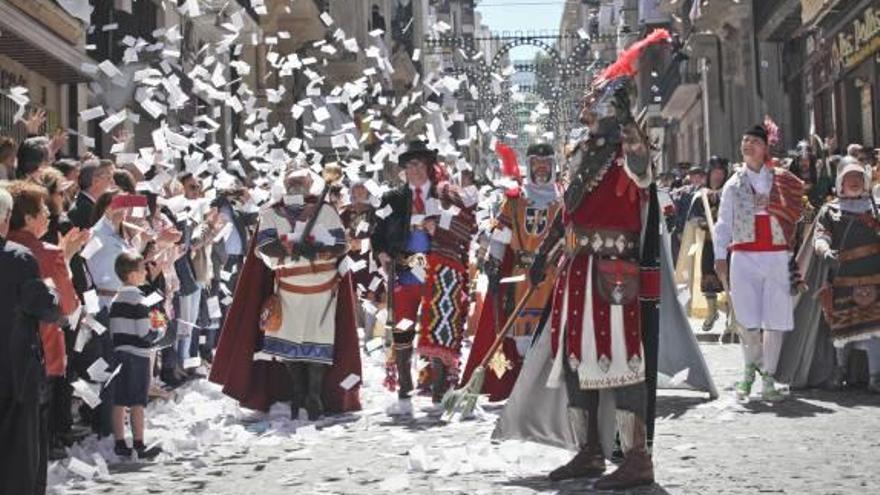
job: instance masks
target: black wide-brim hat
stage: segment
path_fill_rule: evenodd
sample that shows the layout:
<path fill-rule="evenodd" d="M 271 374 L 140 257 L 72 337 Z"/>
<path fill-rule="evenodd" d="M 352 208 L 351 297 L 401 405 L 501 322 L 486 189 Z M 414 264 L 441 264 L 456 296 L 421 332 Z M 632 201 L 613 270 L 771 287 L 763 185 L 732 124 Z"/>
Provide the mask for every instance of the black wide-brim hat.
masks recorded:
<path fill-rule="evenodd" d="M 398 167 L 405 167 L 408 161 L 414 158 L 424 158 L 428 160 L 429 165 L 435 163 L 438 155 L 436 150 L 430 149 L 424 141 L 413 141 L 408 143 L 406 151 L 400 154 L 398 158 Z"/>

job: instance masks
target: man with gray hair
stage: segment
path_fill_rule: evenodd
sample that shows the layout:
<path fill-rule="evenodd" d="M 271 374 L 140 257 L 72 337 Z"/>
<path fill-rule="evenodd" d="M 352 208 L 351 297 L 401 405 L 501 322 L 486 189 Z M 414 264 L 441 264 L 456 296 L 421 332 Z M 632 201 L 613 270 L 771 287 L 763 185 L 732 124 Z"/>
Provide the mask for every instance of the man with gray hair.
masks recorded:
<path fill-rule="evenodd" d="M 113 180 L 114 164 L 109 160 L 89 160 L 82 164 L 78 179 L 79 191 L 74 205 L 68 213 L 68 217 L 73 226 L 85 229 L 91 228 L 97 220 L 92 218 L 92 214 L 96 200 L 114 184 Z"/>
<path fill-rule="evenodd" d="M 39 321 L 52 322 L 59 320 L 60 314 L 55 297 L 41 278 L 37 261 L 28 249 L 21 245 L 7 240 L 13 201 L 8 191 L 0 187 L 0 274 L 0 298 L 6 303 L 0 306 L 0 446 L 0 493 L 44 493 L 46 488 L 47 452 L 47 439 L 40 425 L 40 391 L 47 386 L 39 330 Z"/>

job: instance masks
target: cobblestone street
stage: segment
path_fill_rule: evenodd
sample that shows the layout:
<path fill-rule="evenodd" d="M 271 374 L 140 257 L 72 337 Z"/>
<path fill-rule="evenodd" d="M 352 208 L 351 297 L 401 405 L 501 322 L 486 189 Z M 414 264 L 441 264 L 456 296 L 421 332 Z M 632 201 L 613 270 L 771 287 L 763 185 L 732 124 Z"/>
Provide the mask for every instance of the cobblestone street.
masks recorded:
<path fill-rule="evenodd" d="M 499 406 L 489 405 L 480 420 L 445 424 L 418 414 L 412 422 L 395 423 L 381 413 L 388 396 L 376 387 L 381 370 L 376 365 L 368 368 L 364 412 L 316 425 L 289 422 L 286 405 L 277 405 L 267 420 L 243 424 L 237 406 L 203 381 L 182 392 L 177 405 L 154 404 L 148 429 L 155 432 L 171 455 L 151 464 L 111 464 L 110 474 L 87 482 L 58 465 L 50 467 L 50 476 L 71 479 L 55 486 L 56 493 L 218 493 L 222 494 L 327 493 L 352 494 L 383 493 L 517 494 L 589 492 L 588 482 L 549 483 L 544 475 L 569 457 L 566 452 L 533 444 L 509 442 L 494 445 L 489 439 Z M 701 344 L 722 396 L 710 402 L 705 394 L 676 391 L 660 391 L 655 459 L 658 484 L 635 493 L 732 494 L 769 493 L 815 494 L 874 493 L 880 486 L 880 476 L 876 469 L 880 440 L 877 436 L 879 398 L 860 392 L 797 391 L 785 402 L 771 406 L 756 401 L 742 406 L 735 401 L 729 388 L 739 374 L 740 351 L 737 345 Z M 109 443 L 85 448 L 105 452 L 112 450 Z M 92 458 L 83 452 L 76 457 Z"/>

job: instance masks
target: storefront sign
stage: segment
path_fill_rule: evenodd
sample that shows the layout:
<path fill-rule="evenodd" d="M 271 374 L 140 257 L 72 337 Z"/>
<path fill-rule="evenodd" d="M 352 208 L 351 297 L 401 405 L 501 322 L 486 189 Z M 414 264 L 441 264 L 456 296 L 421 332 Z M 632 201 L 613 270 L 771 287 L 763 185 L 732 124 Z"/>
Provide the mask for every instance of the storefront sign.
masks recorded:
<path fill-rule="evenodd" d="M 880 49 L 880 6 L 876 5 L 866 9 L 864 13 L 854 20 L 834 36 L 832 43 L 832 60 L 834 67 L 844 69 L 852 68 L 876 52 Z"/>

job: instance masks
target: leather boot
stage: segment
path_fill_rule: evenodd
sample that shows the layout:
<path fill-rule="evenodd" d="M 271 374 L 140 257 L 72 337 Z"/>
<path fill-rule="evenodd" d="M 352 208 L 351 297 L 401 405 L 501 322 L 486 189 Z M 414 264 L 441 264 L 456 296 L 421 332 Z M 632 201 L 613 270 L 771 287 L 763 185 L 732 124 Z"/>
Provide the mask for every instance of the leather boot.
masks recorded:
<path fill-rule="evenodd" d="M 292 389 L 291 412 L 291 420 L 298 420 L 300 409 L 306 405 L 307 386 L 307 364 L 300 362 L 285 362 L 288 373 L 291 377 Z"/>
<path fill-rule="evenodd" d="M 412 347 L 400 349 L 395 349 L 395 359 L 397 368 L 398 380 L 398 397 L 402 399 L 409 397 L 413 389 L 412 366 L 411 362 L 413 351 Z"/>
<path fill-rule="evenodd" d="M 569 419 L 580 446 L 578 453 L 566 464 L 549 473 L 548 478 L 552 481 L 559 481 L 577 478 L 595 478 L 602 475 L 606 471 L 605 460 L 600 448 L 598 437 L 598 419 L 595 414 L 591 415 L 583 409 L 570 407 L 568 411 Z"/>
<path fill-rule="evenodd" d="M 593 488 L 599 490 L 624 490 L 640 486 L 649 485 L 654 483 L 653 463 L 647 449 L 647 442 L 646 425 L 642 419 L 632 415 L 633 426 L 632 431 L 632 445 L 626 452 L 624 460 L 616 471 L 597 480 Z"/>
<path fill-rule="evenodd" d="M 311 363 L 308 366 L 308 386 L 305 405 L 309 421 L 317 421 L 324 414 L 323 395 L 323 386 L 324 376 L 328 367 L 327 365 Z"/>
<path fill-rule="evenodd" d="M 437 358 L 431 359 L 432 371 L 432 402 L 435 404 L 439 404 L 447 391 L 449 385 L 447 377 L 447 370 L 445 365 L 441 359 Z"/>

